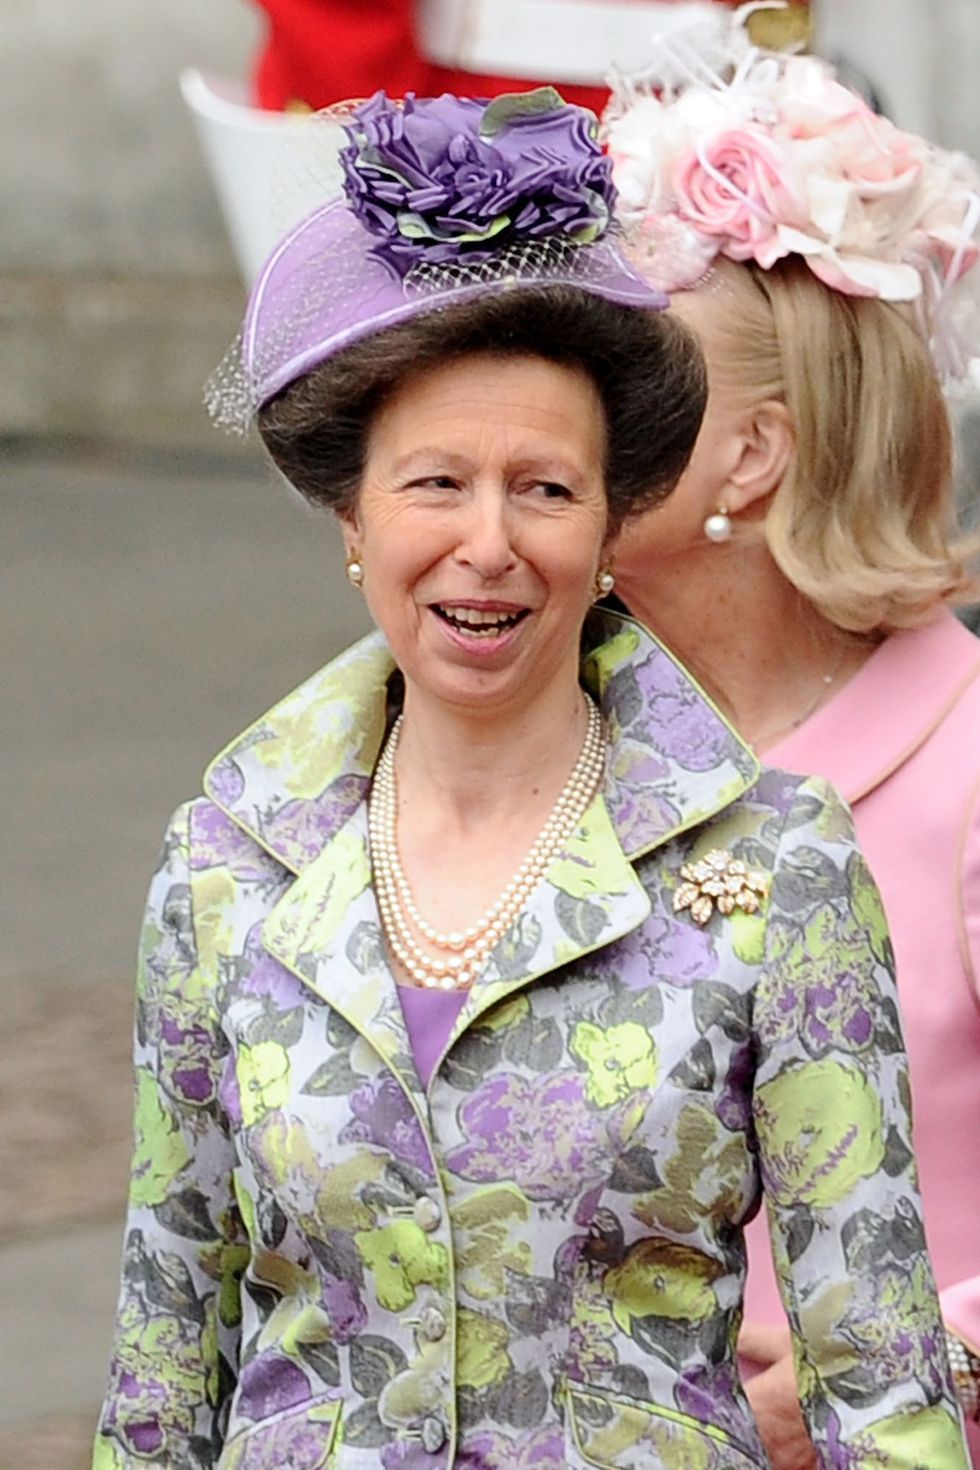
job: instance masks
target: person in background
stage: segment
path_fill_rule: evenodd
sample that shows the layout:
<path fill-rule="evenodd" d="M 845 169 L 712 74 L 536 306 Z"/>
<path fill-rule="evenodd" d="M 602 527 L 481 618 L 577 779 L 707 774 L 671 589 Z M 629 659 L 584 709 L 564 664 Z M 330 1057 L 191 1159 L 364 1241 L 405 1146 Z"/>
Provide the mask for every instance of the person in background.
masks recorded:
<path fill-rule="evenodd" d="M 729 65 L 660 95 L 627 84 L 607 115 L 606 132 L 634 257 L 651 281 L 674 292 L 673 309 L 700 336 L 709 367 L 709 405 L 691 465 L 669 503 L 628 526 L 616 556 L 618 587 L 625 604 L 716 691 L 741 733 L 768 762 L 831 779 L 849 802 L 890 919 L 910 1064 L 927 1233 L 941 1288 L 949 1343 L 976 1466 L 980 1466 L 980 915 L 980 644 L 949 609 L 977 594 L 969 544 L 957 531 L 952 485 L 950 424 L 941 382 L 965 373 L 971 353 L 958 325 L 976 290 L 980 176 L 969 160 L 940 150 L 880 119 L 817 59 L 756 54 L 735 30 Z M 802 1470 L 816 1463 L 795 1400 L 794 1369 L 766 1231 L 761 1219 L 751 1225 L 743 1352 L 759 1370 L 747 1387 L 775 1470 Z M 851 1241 L 854 1263 L 878 1262 L 906 1236 L 904 1224 L 867 1220 Z M 817 966 L 802 1002 L 814 1026 L 847 1006 L 846 994 Z M 850 1397 L 859 1402 L 869 1379 L 857 1345 L 840 1368 Z M 819 888 L 828 877 L 816 855 L 800 869 L 801 885 Z M 894 1284 L 883 1267 L 877 1309 L 883 1324 L 894 1302 Z"/>
<path fill-rule="evenodd" d="M 187 68 L 180 81 L 208 165 L 242 275 L 250 286 L 273 244 L 337 179 L 336 153 L 342 145 L 341 121 L 329 109 L 343 98 L 366 98 L 382 87 L 391 95 L 434 95 L 445 91 L 489 98 L 527 88 L 539 79 L 558 86 L 566 97 L 598 113 L 608 98 L 608 75 L 649 55 L 658 35 L 694 24 L 707 45 L 725 30 L 735 0 L 373 0 L 255 0 L 265 14 L 265 33 L 248 83 Z M 749 22 L 789 45 L 807 35 L 809 10 L 805 0 L 784 9 L 758 11 Z M 318 141 L 314 151 L 307 142 L 312 113 Z"/>
<path fill-rule="evenodd" d="M 376 0 L 369 8 L 358 0 L 255 0 L 266 17 L 267 31 L 253 71 L 257 105 L 277 111 L 300 106 L 319 110 L 347 97 L 368 96 L 382 86 L 392 95 L 453 93 L 487 98 L 545 83 L 557 86 L 567 100 L 600 112 L 608 98 L 608 76 L 619 67 L 635 68 L 650 51 L 654 37 L 666 30 L 697 23 L 713 26 L 716 16 L 731 12 L 741 0 L 531 0 Z M 808 34 L 808 0 L 795 0 L 785 13 L 760 13 L 756 24 L 765 27 L 770 44 L 798 42 Z"/>
<path fill-rule="evenodd" d="M 137 1137 L 116 1337 L 95 1470 L 586 1470 L 761 1470 L 765 1459 L 734 1365 L 745 1263 L 742 1228 L 764 1190 L 772 1204 L 800 1351 L 812 1368 L 800 1391 L 828 1464 L 856 1470 L 966 1470 L 961 1428 L 920 1221 L 887 928 L 844 808 L 826 783 L 765 770 L 676 662 L 635 622 L 592 607 L 614 584 L 608 565 L 618 530 L 673 489 L 695 442 L 705 401 L 703 360 L 694 339 L 621 256 L 611 222 L 615 198 L 590 114 L 535 93 L 494 102 L 373 98 L 348 117 L 343 192 L 283 239 L 258 278 L 237 349 L 212 387 L 215 414 L 239 426 L 252 419 L 291 484 L 341 523 L 350 582 L 362 590 L 379 630 L 317 673 L 229 745 L 171 824 L 147 909 L 137 1016 Z M 806 1014 L 813 967 L 839 980 L 848 1006 Z M 841 1366 L 856 1343 L 866 1375 L 858 1401 Z M 893 1233 L 853 1260 L 873 1224 Z M 877 1307 L 883 1275 L 893 1293 L 884 1321 Z M 247 668 L 248 648 L 222 650 Z"/>

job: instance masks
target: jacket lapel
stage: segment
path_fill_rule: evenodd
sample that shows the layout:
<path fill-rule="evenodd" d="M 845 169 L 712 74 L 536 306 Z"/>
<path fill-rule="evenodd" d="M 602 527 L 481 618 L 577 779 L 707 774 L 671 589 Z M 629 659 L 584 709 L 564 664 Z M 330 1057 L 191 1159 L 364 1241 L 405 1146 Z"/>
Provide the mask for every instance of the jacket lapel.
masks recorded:
<path fill-rule="evenodd" d="M 651 901 L 636 872 L 635 860 L 727 807 L 754 782 L 760 769 L 755 757 L 667 651 L 641 626 L 614 613 L 595 613 L 588 626 L 593 649 L 583 661 L 582 682 L 602 708 L 609 744 L 605 783 L 561 857 L 552 866 L 516 927 L 494 951 L 487 976 L 474 988 L 456 1022 L 450 1045 L 478 1016 L 536 978 L 570 964 L 626 936 L 650 917 Z"/>
<path fill-rule="evenodd" d="M 207 770 L 207 795 L 297 877 L 262 925 L 265 948 L 349 1021 L 414 1091 L 419 1085 L 395 984 L 386 960 L 371 878 L 365 799 L 386 726 L 387 683 L 395 667 L 383 639 L 375 633 L 321 671 L 230 745 Z M 582 680 L 603 709 L 609 740 L 606 781 L 562 856 L 552 867 L 518 922 L 493 953 L 487 974 L 470 995 L 454 1028 L 454 1039 L 483 1012 L 525 985 L 627 935 L 648 917 L 651 904 L 633 865 L 638 857 L 727 807 L 757 779 L 756 759 L 677 663 L 639 624 L 605 612 L 590 619 Z"/>
<path fill-rule="evenodd" d="M 363 801 L 338 833 L 334 835 L 275 906 L 263 924 L 262 939 L 266 949 L 344 1017 L 370 1044 L 413 1092 L 421 1089 L 394 979 L 386 961 L 379 915 L 372 885 L 366 810 Z"/>
<path fill-rule="evenodd" d="M 365 800 L 386 728 L 387 685 L 395 666 L 382 635 L 374 632 L 310 678 L 230 744 L 209 766 L 204 778 L 207 795 L 297 878 L 262 923 L 263 946 L 362 1034 L 414 1092 L 420 1088 L 396 988 L 383 954 L 379 916 L 372 889 Z"/>
<path fill-rule="evenodd" d="M 583 663 L 583 683 L 602 708 L 610 743 L 605 796 L 616 832 L 626 856 L 635 858 L 708 819 L 731 804 L 758 779 L 760 762 L 682 666 L 643 626 L 630 619 L 606 612 L 593 615 L 594 642 Z"/>
<path fill-rule="evenodd" d="M 374 632 L 310 678 L 232 742 L 207 768 L 203 785 L 207 795 L 263 847 L 294 873 L 301 874 L 343 827 L 365 798 L 384 733 L 386 714 L 386 686 L 395 666 L 382 636 Z"/>

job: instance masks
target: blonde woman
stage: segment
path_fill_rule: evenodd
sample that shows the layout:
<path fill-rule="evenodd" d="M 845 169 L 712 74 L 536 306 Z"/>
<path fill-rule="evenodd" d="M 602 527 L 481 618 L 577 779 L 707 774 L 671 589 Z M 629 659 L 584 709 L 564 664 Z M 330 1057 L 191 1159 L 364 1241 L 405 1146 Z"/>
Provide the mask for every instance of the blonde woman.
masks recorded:
<path fill-rule="evenodd" d="M 709 405 L 692 461 L 674 497 L 627 528 L 616 560 L 618 588 L 628 606 L 718 693 L 743 736 L 774 766 L 829 777 L 853 806 L 859 837 L 883 892 L 893 936 L 911 1073 L 927 1235 L 943 1294 L 949 1348 L 967 1418 L 976 1422 L 980 1317 L 980 646 L 949 609 L 974 594 L 967 551 L 954 529 L 950 426 L 939 373 L 957 369 L 956 298 L 972 285 L 978 177 L 970 164 L 893 129 L 810 57 L 784 60 L 749 52 L 734 31 L 732 72 L 714 81 L 688 54 L 671 60 L 698 78 L 656 97 L 634 92 L 620 103 L 607 128 L 625 214 L 649 279 L 676 291 L 674 310 L 699 335 L 709 364 Z M 794 1370 L 775 1278 L 785 1276 L 785 1252 L 774 1270 L 763 1222 L 748 1231 L 750 1269 L 742 1347 L 757 1372 L 748 1389 L 775 1470 L 801 1470 L 816 1463 L 795 1404 Z M 843 1003 L 837 984 L 815 970 L 804 1003 L 817 1030 Z M 896 1235 L 869 1218 L 850 1243 L 853 1268 L 878 1259 Z M 852 1342 L 839 1365 L 856 1401 L 863 1392 L 864 1368 Z M 800 884 L 810 891 L 827 880 L 817 861 L 800 866 Z M 891 1297 L 884 1270 L 877 1309 L 886 1315 Z M 975 1465 L 980 1465 L 980 1433 L 969 1424 Z M 800 1217 L 801 1242 L 820 1220 Z M 783 1295 L 791 1317 L 808 1309 Z M 801 1360 L 803 1380 L 820 1365 Z"/>

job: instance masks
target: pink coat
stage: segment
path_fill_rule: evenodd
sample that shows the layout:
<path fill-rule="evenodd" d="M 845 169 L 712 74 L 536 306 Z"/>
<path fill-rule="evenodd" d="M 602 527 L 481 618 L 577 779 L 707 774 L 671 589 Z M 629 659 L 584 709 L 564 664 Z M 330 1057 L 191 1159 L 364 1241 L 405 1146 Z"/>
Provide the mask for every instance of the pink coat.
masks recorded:
<path fill-rule="evenodd" d="M 892 635 L 836 697 L 765 756 L 769 763 L 797 773 L 827 776 L 852 806 L 859 839 L 881 889 L 892 932 L 915 1107 L 915 1132 L 928 1239 L 947 1322 L 975 1351 L 980 1351 L 980 641 L 947 613 L 924 629 Z M 772 1268 L 764 1217 L 754 1220 L 748 1236 L 750 1269 L 745 1319 L 773 1323 L 783 1320 Z M 974 1462 L 980 1468 L 980 1432 L 971 1425 Z"/>

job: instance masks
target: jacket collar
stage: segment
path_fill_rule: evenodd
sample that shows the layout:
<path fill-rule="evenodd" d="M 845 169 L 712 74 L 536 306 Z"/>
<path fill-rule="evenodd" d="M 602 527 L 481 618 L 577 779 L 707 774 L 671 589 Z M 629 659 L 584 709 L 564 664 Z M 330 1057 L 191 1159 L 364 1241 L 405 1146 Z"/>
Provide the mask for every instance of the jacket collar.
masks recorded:
<path fill-rule="evenodd" d="M 373 634 L 303 685 L 229 747 L 208 770 L 205 787 L 212 800 L 298 876 L 262 924 L 265 948 L 323 998 L 372 1044 L 412 1094 L 421 1092 L 397 992 L 382 951 L 379 918 L 372 886 L 364 798 L 384 735 L 387 683 L 395 666 L 381 637 Z M 604 711 L 610 746 L 605 790 L 596 797 L 564 855 L 557 859 L 512 933 L 494 951 L 491 973 L 469 995 L 456 1023 L 449 1045 L 485 1010 L 533 980 L 621 938 L 644 922 L 652 906 L 630 860 L 725 808 L 755 781 L 759 769 L 754 757 L 670 655 L 639 624 L 603 613 L 593 621 L 582 677 Z"/>
<path fill-rule="evenodd" d="M 387 684 L 396 667 L 382 635 L 374 632 L 311 677 L 233 741 L 207 768 L 203 785 L 211 800 L 295 875 L 304 871 L 342 830 L 365 797 L 385 733 Z M 596 611 L 588 622 L 582 679 L 603 710 L 610 744 L 605 799 L 623 853 L 632 858 L 727 806 L 756 780 L 759 767 L 754 755 L 668 651 L 641 625 L 614 613 Z"/>
<path fill-rule="evenodd" d="M 970 684 L 980 677 L 980 641 L 951 615 L 947 612 L 920 629 L 892 633 L 846 686 L 818 712 L 766 754 L 766 761 L 784 769 L 806 773 L 816 770 L 831 781 L 850 804 L 856 802 L 888 778 L 921 748 Z"/>

